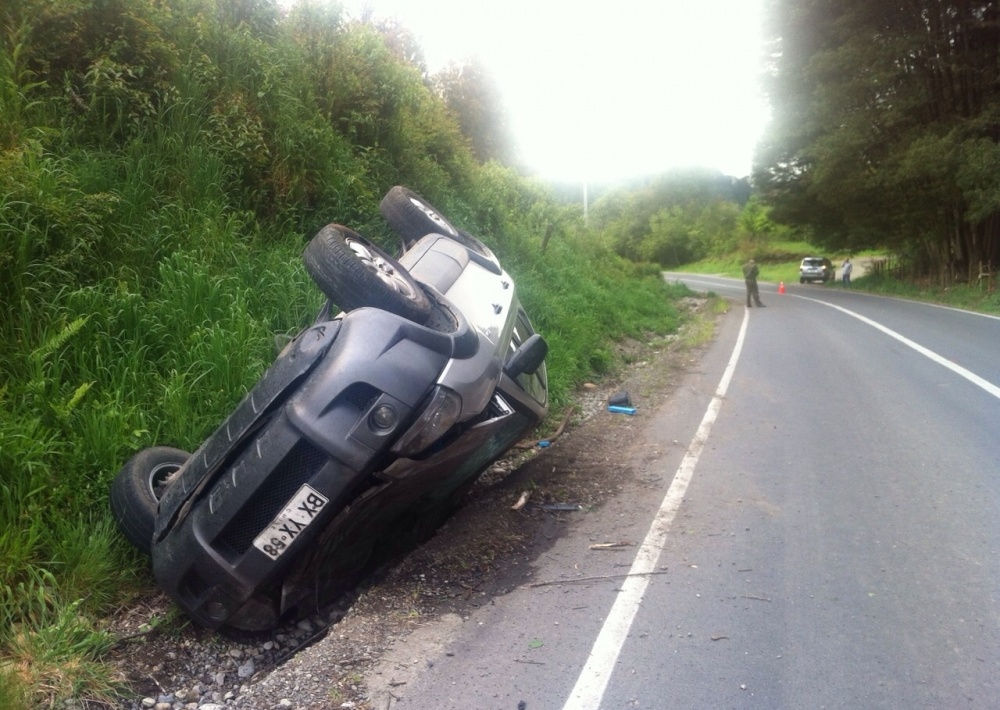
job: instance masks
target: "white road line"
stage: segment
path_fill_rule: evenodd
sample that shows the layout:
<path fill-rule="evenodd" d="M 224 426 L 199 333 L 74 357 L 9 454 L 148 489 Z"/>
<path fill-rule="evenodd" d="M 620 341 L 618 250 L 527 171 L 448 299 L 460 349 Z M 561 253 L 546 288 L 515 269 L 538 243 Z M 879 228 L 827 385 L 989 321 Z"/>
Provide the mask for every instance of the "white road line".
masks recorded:
<path fill-rule="evenodd" d="M 734 350 L 714 396 L 679 467 L 631 567 L 627 577 L 589 655 L 588 660 L 562 710 L 595 710 L 599 707 L 619 655 L 650 580 L 648 574 L 654 571 L 669 529 L 683 499 L 728 387 L 741 352 L 749 319 L 749 311 L 744 311 L 744 317 Z"/>
<path fill-rule="evenodd" d="M 1000 400 L 1000 388 L 981 377 L 941 356 L 883 325 L 858 313 L 837 305 L 820 300 L 799 296 L 799 298 L 821 304 L 838 310 L 871 326 L 902 343 L 936 363 L 952 371 Z"/>

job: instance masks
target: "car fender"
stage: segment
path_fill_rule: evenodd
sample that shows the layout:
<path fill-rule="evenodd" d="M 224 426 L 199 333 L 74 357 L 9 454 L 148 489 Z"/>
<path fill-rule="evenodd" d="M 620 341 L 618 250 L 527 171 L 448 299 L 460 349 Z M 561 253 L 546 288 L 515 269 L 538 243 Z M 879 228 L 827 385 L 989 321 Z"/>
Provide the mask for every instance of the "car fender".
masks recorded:
<path fill-rule="evenodd" d="M 325 354 L 336 339 L 341 327 L 340 321 L 326 321 L 306 329 L 287 347 L 217 430 L 207 438 L 178 473 L 176 478 L 161 498 L 154 530 L 154 540 L 161 540 L 169 528 L 183 517 L 185 504 L 202 489 L 241 441 L 256 430 L 265 416 L 287 397 Z"/>

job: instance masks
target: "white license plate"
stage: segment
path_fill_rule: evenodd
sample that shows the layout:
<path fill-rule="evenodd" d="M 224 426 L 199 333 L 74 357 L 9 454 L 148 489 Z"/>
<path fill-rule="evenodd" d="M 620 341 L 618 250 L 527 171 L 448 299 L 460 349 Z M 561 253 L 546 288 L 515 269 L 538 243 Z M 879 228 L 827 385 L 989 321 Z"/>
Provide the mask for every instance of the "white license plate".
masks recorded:
<path fill-rule="evenodd" d="M 275 518 L 270 525 L 261 532 L 253 542 L 254 546 L 272 559 L 277 559 L 287 550 L 292 541 L 309 526 L 329 500 L 307 484 L 304 484 L 286 506 Z"/>

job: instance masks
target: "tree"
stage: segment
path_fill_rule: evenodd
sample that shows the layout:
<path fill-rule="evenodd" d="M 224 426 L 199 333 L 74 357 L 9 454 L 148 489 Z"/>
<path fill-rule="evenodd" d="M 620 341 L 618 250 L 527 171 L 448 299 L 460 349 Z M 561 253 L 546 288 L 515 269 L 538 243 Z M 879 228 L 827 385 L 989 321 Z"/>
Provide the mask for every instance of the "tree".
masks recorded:
<path fill-rule="evenodd" d="M 996 263 L 1000 254 L 1000 214 L 990 192 L 996 182 L 989 170 L 1000 133 L 1000 26 L 997 3 L 968 0 L 907 0 L 877 4 L 862 0 L 773 0 L 769 7 L 773 48 L 768 87 L 774 119 L 757 157 L 754 180 L 777 220 L 814 229 L 829 245 L 850 248 L 883 245 L 911 254 L 945 280 L 970 275 L 982 260 Z"/>
<path fill-rule="evenodd" d="M 500 92 L 488 71 L 477 59 L 461 64 L 452 63 L 434 77 L 434 86 L 456 117 L 463 133 L 470 141 L 474 155 L 482 164 L 494 159 L 510 166 L 514 161 L 513 144 Z"/>

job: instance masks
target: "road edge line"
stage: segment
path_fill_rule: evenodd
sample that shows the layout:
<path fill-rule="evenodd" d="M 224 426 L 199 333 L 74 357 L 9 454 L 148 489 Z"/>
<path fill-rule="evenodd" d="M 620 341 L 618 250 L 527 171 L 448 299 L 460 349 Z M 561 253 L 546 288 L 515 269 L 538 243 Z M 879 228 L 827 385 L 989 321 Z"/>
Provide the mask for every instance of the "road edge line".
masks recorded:
<path fill-rule="evenodd" d="M 841 306 L 816 299 L 799 296 L 800 298 L 836 309 L 880 331 L 936 363 L 948 369 L 996 398 L 1000 399 L 1000 388 L 984 378 L 957 364 L 880 323 L 861 314 Z"/>
<path fill-rule="evenodd" d="M 736 344 L 716 391 L 682 460 L 646 536 L 640 546 L 635 559 L 617 597 L 596 639 L 585 664 L 562 710 L 596 710 L 599 706 L 650 579 L 650 573 L 654 571 L 669 530 L 683 500 L 704 446 L 716 419 L 741 353 L 749 320 L 749 309 L 744 314 Z"/>

